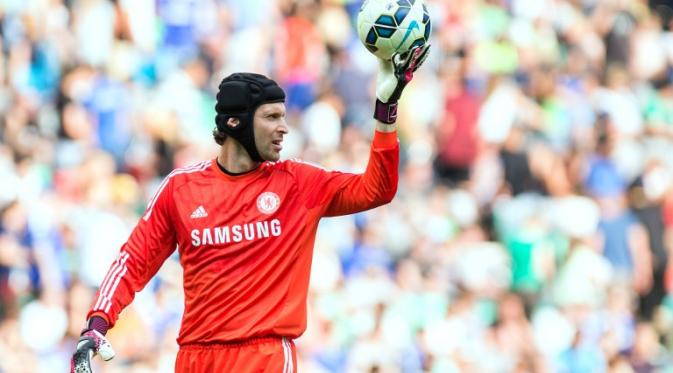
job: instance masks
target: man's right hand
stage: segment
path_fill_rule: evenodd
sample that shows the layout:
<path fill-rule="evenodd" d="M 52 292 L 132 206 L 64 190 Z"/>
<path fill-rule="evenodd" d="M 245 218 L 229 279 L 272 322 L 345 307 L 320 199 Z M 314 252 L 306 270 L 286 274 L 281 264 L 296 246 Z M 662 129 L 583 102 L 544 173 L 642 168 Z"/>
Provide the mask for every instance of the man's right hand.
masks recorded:
<path fill-rule="evenodd" d="M 92 371 L 90 362 L 93 356 L 99 354 L 103 360 L 107 361 L 112 359 L 115 355 L 111 345 L 107 340 L 104 335 L 97 331 L 92 329 L 82 333 L 71 361 L 71 373 L 91 373 Z"/>

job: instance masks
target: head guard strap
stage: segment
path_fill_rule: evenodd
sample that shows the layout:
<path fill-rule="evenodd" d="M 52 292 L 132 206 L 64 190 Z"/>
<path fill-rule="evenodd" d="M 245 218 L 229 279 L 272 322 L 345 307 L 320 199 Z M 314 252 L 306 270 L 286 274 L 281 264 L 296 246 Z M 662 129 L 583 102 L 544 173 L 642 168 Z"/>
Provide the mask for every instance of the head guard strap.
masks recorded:
<path fill-rule="evenodd" d="M 215 122 L 219 131 L 241 143 L 254 161 L 264 161 L 260 155 L 256 146 L 254 136 L 253 120 L 256 109 L 262 104 L 280 102 L 285 102 L 285 94 L 281 87 L 274 81 L 260 74 L 248 73 L 235 73 L 223 79 L 219 86 L 217 97 Z M 237 126 L 233 127 L 226 124 L 229 118 L 237 118 L 240 122 Z"/>

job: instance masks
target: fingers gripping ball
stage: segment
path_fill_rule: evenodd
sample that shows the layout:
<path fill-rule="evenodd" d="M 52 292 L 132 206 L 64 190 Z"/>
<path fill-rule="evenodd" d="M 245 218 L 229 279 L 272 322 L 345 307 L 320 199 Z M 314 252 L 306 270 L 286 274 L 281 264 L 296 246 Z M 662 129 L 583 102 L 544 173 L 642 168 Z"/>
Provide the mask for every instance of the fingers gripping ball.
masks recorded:
<path fill-rule="evenodd" d="M 431 31 L 431 20 L 426 6 L 422 0 L 365 0 L 359 12 L 357 19 L 357 27 L 360 40 L 369 51 L 381 59 L 391 60 L 394 54 L 405 55 L 412 47 L 423 46 L 429 40 Z"/>
<path fill-rule="evenodd" d="M 377 91 L 376 89 L 377 98 L 383 102 L 395 102 L 399 99 L 403 89 L 413 79 L 413 73 L 420 67 L 427 57 L 430 47 L 429 43 L 421 47 L 414 47 L 407 53 L 403 55 L 395 54 L 392 61 L 387 61 L 379 59 L 379 68 L 377 78 Z"/>
<path fill-rule="evenodd" d="M 413 79 L 413 74 L 424 62 L 429 52 L 430 44 L 428 43 L 423 46 L 414 46 L 409 52 L 404 55 L 394 54 L 392 61 L 386 61 L 379 58 L 379 68 L 377 76 L 377 88 L 376 93 L 377 97 L 374 115 L 374 118 L 383 123 L 390 124 L 395 123 L 397 116 L 397 103 L 405 87 Z"/>

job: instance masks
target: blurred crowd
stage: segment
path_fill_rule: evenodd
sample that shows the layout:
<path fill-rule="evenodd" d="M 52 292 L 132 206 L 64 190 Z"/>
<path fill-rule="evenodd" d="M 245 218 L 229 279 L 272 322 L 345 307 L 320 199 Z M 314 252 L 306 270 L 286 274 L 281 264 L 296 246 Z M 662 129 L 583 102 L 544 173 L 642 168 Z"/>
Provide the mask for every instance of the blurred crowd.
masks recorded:
<path fill-rule="evenodd" d="M 399 108 L 401 155 L 399 192 L 391 204 L 365 213 L 322 221 L 316 241 L 306 333 L 296 341 L 301 372 L 673 372 L 673 36 L 673 5 L 663 0 L 426 0 L 433 23 L 431 55 L 405 92 Z M 360 172 L 365 168 L 373 129 L 372 116 L 377 60 L 359 43 L 354 25 L 360 0 L 0 0 L 0 372 L 67 372 L 69 360 L 97 286 L 163 177 L 176 167 L 212 157 L 218 151 L 211 134 L 214 124 L 214 95 L 220 79 L 235 71 L 255 71 L 274 77 L 286 90 L 290 132 L 284 143 L 284 158 L 298 157 L 337 170 Z M 183 307 L 181 269 L 175 255 L 137 297 L 108 335 L 119 356 L 107 364 L 95 363 L 100 372 L 172 372 L 177 347 L 175 340 Z"/>

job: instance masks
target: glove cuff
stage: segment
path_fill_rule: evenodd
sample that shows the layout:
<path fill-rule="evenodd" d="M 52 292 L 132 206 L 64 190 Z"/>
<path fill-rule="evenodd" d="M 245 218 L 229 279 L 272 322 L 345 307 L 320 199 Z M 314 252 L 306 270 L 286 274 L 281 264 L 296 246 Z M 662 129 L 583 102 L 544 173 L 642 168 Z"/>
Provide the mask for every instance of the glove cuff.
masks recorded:
<path fill-rule="evenodd" d="M 386 124 L 392 124 L 396 122 L 397 116 L 397 109 L 398 105 L 397 101 L 386 103 L 384 103 L 377 98 L 375 106 L 374 118 L 379 121 Z"/>
<path fill-rule="evenodd" d="M 99 316 L 93 316 L 88 320 L 86 329 L 82 332 L 82 334 L 89 330 L 94 330 L 98 331 L 98 332 L 103 335 L 107 335 L 106 334 L 109 328 L 109 326 L 107 322 L 103 317 Z"/>

